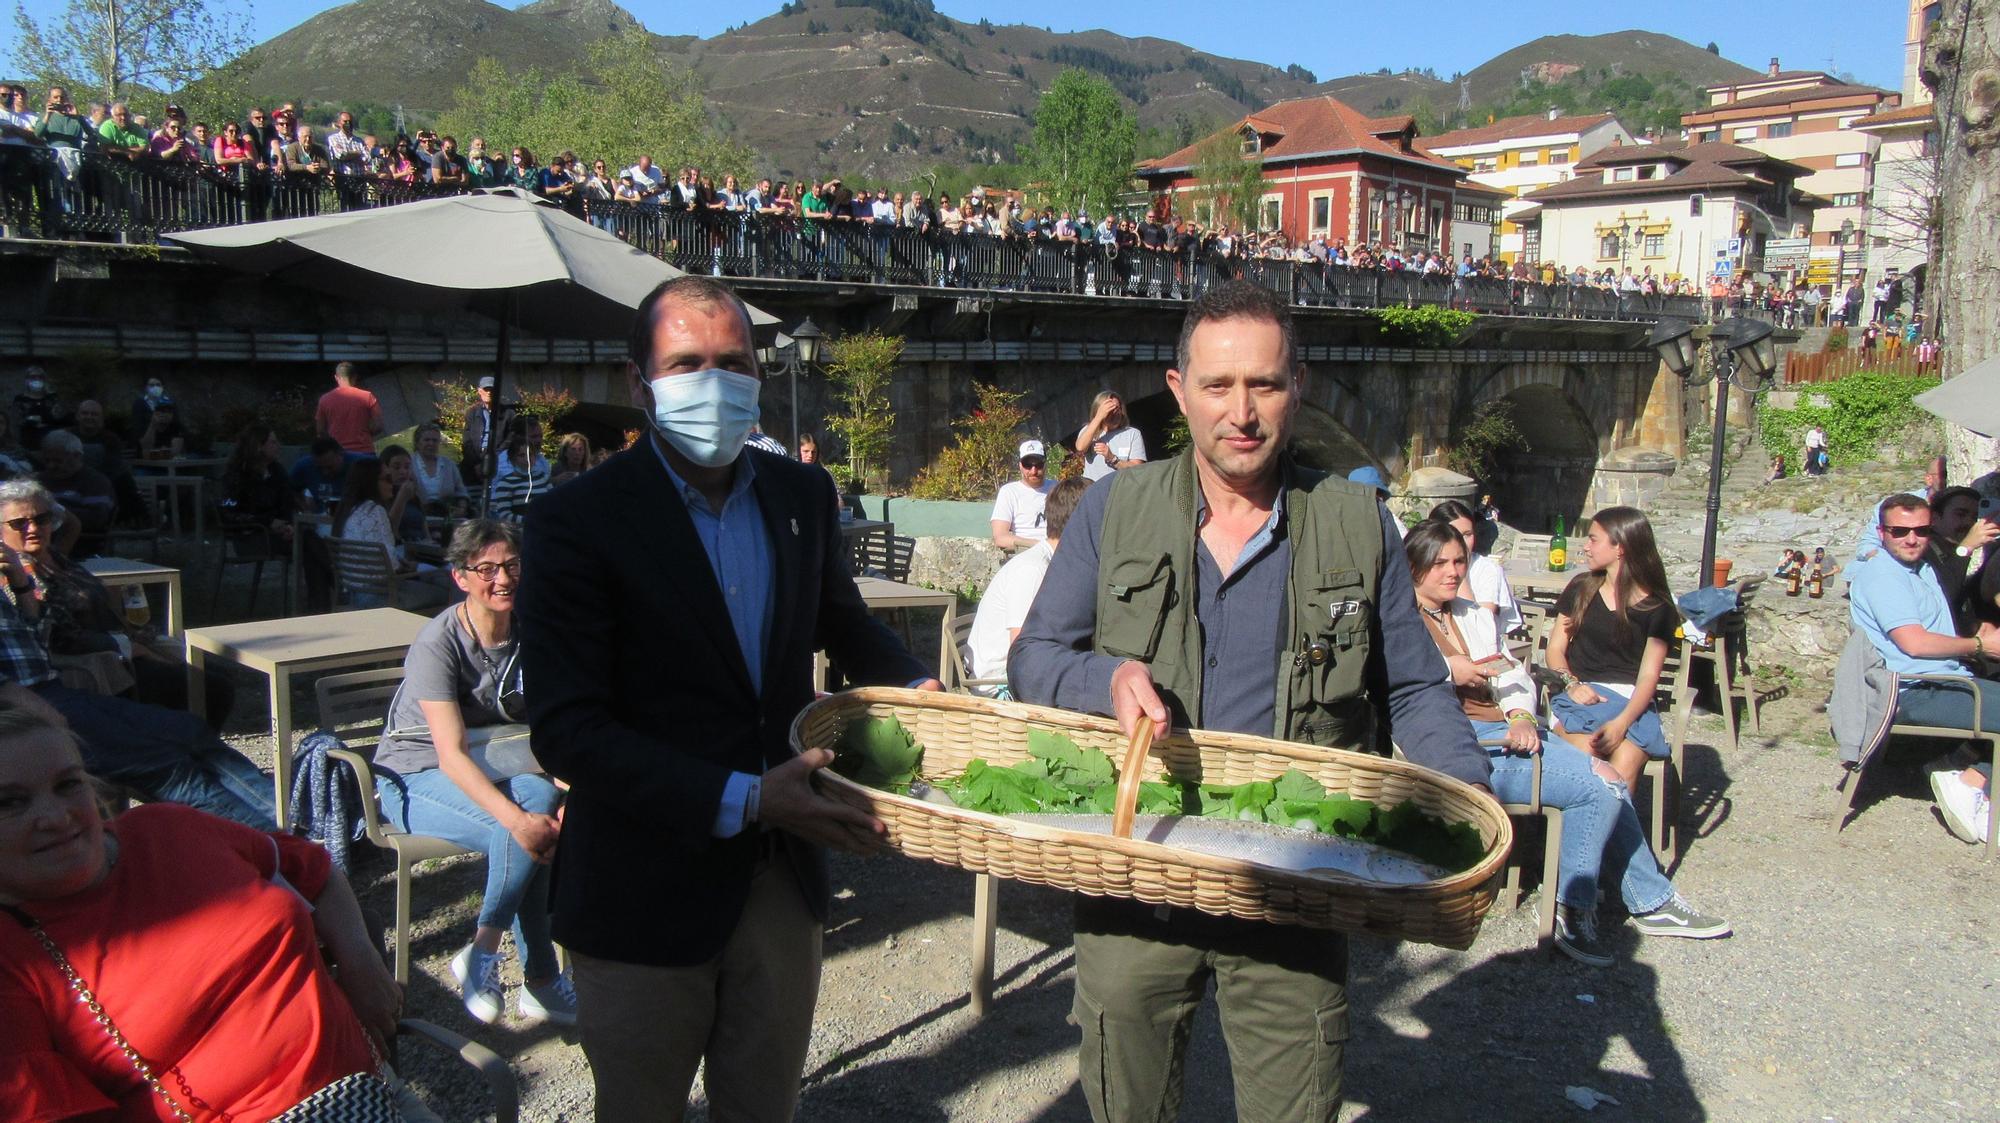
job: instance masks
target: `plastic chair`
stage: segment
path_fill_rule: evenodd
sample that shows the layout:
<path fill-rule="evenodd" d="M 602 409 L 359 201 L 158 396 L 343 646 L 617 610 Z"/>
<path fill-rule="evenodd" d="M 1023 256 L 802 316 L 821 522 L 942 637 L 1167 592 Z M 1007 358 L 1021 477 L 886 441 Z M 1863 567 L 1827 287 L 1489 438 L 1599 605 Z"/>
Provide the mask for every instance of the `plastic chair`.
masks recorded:
<path fill-rule="evenodd" d="M 222 554 L 216 567 L 210 605 L 219 605 L 224 576 L 230 566 L 249 565 L 253 567 L 247 611 L 253 618 L 266 564 L 274 565 L 288 586 L 292 579 L 290 552 L 281 550 L 272 542 L 269 530 L 256 520 L 236 516 L 228 506 L 216 504 L 209 509 L 221 536 Z"/>
<path fill-rule="evenodd" d="M 1004 686 L 1008 681 L 1005 676 L 985 678 L 974 677 L 973 666 L 974 661 L 969 638 L 976 619 L 976 615 L 955 615 L 949 622 L 943 638 L 949 649 L 956 653 L 956 658 L 947 663 L 948 679 L 943 684 L 947 691 L 959 691 L 985 694 L 982 688 Z"/>
<path fill-rule="evenodd" d="M 442 838 L 405 833 L 386 821 L 381 814 L 370 758 L 355 746 L 378 742 L 386 724 L 388 707 L 404 676 L 401 666 L 366 670 L 319 678 L 316 688 L 321 727 L 339 736 L 348 747 L 327 754 L 352 768 L 361 790 L 361 811 L 366 835 L 373 845 L 395 853 L 396 865 L 394 974 L 399 983 L 408 984 L 412 885 L 412 869 L 417 862 L 471 852 Z"/>
<path fill-rule="evenodd" d="M 405 1018 L 398 1021 L 398 1042 L 406 1038 L 453 1052 L 466 1064 L 477 1071 L 486 1084 L 492 1100 L 495 1123 L 517 1123 L 519 1116 L 519 1098 L 517 1081 L 509 1065 L 498 1055 L 483 1045 L 427 1021 Z"/>
<path fill-rule="evenodd" d="M 399 580 L 389 551 L 379 542 L 328 536 L 325 541 L 332 558 L 335 577 L 334 610 L 359 607 L 399 607 Z"/>
<path fill-rule="evenodd" d="M 994 955 L 997 927 L 997 898 L 998 880 L 990 874 L 976 874 L 972 930 L 970 1003 L 973 1014 L 983 1015 L 990 1005 L 994 984 Z M 958 656 L 946 664 L 950 677 L 944 684 L 945 690 L 972 693 L 979 687 L 1005 685 L 1006 678 L 973 678 L 969 637 L 975 616 L 955 616 L 948 624 L 943 640 Z"/>

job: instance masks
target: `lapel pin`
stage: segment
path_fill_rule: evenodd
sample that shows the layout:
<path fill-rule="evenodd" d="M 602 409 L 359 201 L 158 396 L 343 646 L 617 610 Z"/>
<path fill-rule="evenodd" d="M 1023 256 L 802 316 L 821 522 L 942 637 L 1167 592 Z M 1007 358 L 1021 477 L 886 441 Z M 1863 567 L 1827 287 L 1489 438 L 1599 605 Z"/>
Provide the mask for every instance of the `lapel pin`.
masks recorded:
<path fill-rule="evenodd" d="M 796 517 L 792 517 L 790 520 L 790 528 L 792 533 L 796 536 L 799 534 L 799 527 Z"/>

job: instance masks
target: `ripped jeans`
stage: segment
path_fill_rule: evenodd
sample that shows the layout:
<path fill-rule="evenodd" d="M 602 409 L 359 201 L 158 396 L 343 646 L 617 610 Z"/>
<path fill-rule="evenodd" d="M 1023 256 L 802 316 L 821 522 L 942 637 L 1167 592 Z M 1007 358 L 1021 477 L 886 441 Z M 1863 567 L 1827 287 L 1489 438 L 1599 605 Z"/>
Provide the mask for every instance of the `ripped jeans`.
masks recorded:
<path fill-rule="evenodd" d="M 1595 909 L 1600 879 L 1616 880 L 1625 909 L 1634 915 L 1650 914 L 1671 900 L 1675 889 L 1659 868 L 1647 843 L 1629 792 L 1622 781 L 1604 779 L 1595 772 L 1593 758 L 1544 730 L 1542 734 L 1542 802 L 1563 810 L 1563 827 L 1558 870 L 1558 900 L 1576 909 Z M 1491 788 L 1502 803 L 1527 803 L 1531 799 L 1534 757 L 1488 748 L 1492 763 Z M 1506 723 L 1474 721 L 1472 725 L 1480 741 L 1497 740 L 1506 735 Z"/>

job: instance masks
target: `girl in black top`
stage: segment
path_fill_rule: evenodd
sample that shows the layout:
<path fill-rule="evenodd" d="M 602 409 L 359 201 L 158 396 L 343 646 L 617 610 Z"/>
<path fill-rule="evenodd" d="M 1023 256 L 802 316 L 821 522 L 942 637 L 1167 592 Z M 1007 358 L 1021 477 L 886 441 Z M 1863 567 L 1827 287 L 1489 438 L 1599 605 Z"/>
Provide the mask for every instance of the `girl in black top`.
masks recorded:
<path fill-rule="evenodd" d="M 1635 785 L 1647 758 L 1669 756 L 1670 748 L 1652 702 L 1679 621 L 1648 519 L 1635 508 L 1612 506 L 1595 514 L 1582 553 L 1590 571 L 1575 577 L 1558 600 L 1559 623 L 1550 631 L 1546 665 L 1569 680 L 1567 690 L 1551 701 L 1558 733 L 1581 749 L 1608 760 L 1628 785 Z"/>

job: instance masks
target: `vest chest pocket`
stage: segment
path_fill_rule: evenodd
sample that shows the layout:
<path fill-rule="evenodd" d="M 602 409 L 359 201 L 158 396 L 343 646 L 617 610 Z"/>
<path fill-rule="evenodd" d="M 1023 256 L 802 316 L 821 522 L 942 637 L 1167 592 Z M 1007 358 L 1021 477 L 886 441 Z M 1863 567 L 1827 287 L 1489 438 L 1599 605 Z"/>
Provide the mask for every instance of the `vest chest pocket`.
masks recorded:
<path fill-rule="evenodd" d="M 1166 616 L 1178 597 L 1173 587 L 1171 559 L 1165 553 L 1150 559 L 1127 559 L 1114 563 L 1104 575 L 1104 587 L 1097 629 L 1099 645 L 1107 654 L 1150 662 L 1157 656 Z"/>
<path fill-rule="evenodd" d="M 1362 575 L 1359 570 L 1337 569 L 1323 572 L 1318 580 L 1304 590 L 1303 613 L 1297 622 L 1308 652 L 1318 649 L 1324 653 L 1323 658 L 1308 660 L 1312 699 L 1323 704 L 1351 696 L 1363 690 L 1362 675 L 1370 648 L 1370 628 L 1374 607 L 1367 597 Z"/>

